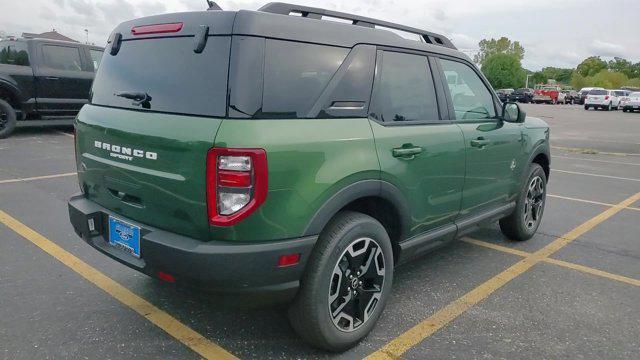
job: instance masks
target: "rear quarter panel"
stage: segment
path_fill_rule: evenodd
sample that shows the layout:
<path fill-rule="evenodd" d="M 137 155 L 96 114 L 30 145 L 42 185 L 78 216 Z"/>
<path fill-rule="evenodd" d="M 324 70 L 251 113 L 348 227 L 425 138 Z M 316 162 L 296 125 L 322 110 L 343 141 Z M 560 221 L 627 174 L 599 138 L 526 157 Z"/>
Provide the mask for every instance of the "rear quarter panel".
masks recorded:
<path fill-rule="evenodd" d="M 254 213 L 233 227 L 211 227 L 211 238 L 215 240 L 238 241 L 263 241 L 301 237 L 316 211 L 335 193 L 346 186 L 357 181 L 369 179 L 379 179 L 380 172 L 371 128 L 367 118 L 341 119 L 253 119 L 247 120 L 233 119 L 223 120 L 214 144 L 218 147 L 261 148 L 266 149 L 269 174 L 267 199 Z"/>

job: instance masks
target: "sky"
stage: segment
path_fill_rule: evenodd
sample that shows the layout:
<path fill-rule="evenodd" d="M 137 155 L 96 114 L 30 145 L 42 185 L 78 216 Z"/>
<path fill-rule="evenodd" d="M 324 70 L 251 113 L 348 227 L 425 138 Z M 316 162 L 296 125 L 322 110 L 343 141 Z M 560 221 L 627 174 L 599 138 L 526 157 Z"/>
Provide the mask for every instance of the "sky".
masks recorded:
<path fill-rule="evenodd" d="M 609 59 L 615 56 L 623 57 L 633 62 L 640 62 L 640 0 L 619 0 L 615 1 L 595 0 L 505 0 L 428 0 L 420 1 L 398 0 L 351 0 L 347 1 L 327 0 L 288 0 L 296 3 L 352 13 L 404 24 L 443 34 L 449 37 L 458 48 L 471 56 L 477 51 L 479 40 L 486 38 L 498 38 L 502 36 L 519 41 L 526 48 L 522 66 L 530 70 L 537 70 L 549 66 L 573 68 L 586 57 L 596 55 Z M 205 10 L 206 0 L 0 0 L 0 34 L 19 36 L 22 32 L 43 32 L 55 29 L 60 33 L 83 42 L 87 39 L 86 28 L 88 32 L 89 42 L 104 46 L 110 32 L 118 23 L 135 18 L 169 12 Z M 225 10 L 249 9 L 254 11 L 270 0 L 219 0 L 218 4 Z"/>

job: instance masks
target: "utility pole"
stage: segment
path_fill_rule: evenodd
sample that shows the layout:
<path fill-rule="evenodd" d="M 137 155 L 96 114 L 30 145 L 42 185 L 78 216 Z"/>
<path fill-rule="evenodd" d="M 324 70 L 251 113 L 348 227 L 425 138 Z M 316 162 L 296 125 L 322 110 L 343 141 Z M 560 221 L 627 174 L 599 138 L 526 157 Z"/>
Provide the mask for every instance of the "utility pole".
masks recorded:
<path fill-rule="evenodd" d="M 89 31 L 88 29 L 84 29 L 84 31 L 86 34 L 86 44 L 89 44 Z"/>
<path fill-rule="evenodd" d="M 527 74 L 526 77 L 526 81 L 525 88 L 529 88 L 528 83 L 529 85 L 529 77 L 533 74 Z"/>

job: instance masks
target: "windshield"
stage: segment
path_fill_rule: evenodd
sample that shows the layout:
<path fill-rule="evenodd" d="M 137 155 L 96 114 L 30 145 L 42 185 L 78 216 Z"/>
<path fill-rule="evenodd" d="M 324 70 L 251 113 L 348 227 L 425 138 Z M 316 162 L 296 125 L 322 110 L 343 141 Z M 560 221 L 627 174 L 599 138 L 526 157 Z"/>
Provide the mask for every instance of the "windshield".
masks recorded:
<path fill-rule="evenodd" d="M 591 90 L 589 93 L 589 95 L 606 95 L 608 94 L 607 90 Z"/>

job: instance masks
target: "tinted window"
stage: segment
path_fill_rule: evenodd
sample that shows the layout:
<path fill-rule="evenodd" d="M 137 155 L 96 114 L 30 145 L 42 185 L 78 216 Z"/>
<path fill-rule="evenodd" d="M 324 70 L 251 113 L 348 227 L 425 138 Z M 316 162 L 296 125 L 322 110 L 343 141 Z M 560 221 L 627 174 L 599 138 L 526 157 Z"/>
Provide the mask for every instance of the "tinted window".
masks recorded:
<path fill-rule="evenodd" d="M 90 52 L 91 60 L 93 65 L 94 71 L 97 71 L 98 67 L 99 67 L 103 51 L 90 49 L 89 52 Z"/>
<path fill-rule="evenodd" d="M 456 119 L 460 120 L 473 119 L 487 119 L 496 117 L 493 99 L 489 90 L 485 85 L 477 73 L 469 66 L 463 63 L 459 62 L 441 59 L 441 63 L 451 96 L 455 113 Z"/>
<path fill-rule="evenodd" d="M 49 68 L 59 70 L 78 71 L 82 71 L 79 48 L 74 47 L 51 45 L 42 45 L 43 61 L 43 65 Z"/>
<path fill-rule="evenodd" d="M 389 52 L 382 52 L 380 72 L 376 80 L 374 96 L 372 100 L 372 117 L 388 122 L 399 121 L 435 120 L 439 119 L 435 89 L 427 57 L 409 54 Z"/>
<path fill-rule="evenodd" d="M 588 93 L 591 95 L 606 95 L 609 93 L 605 90 L 592 90 Z"/>
<path fill-rule="evenodd" d="M 24 66 L 28 66 L 29 62 L 27 44 L 23 42 L 11 41 L 5 42 L 0 42 L 0 64 L 4 64 Z"/>
<path fill-rule="evenodd" d="M 330 46 L 317 45 L 267 39 L 265 53 L 264 72 L 264 84 L 262 112 L 271 116 L 286 117 L 306 117 L 309 111 L 314 104 L 333 75 L 344 60 L 349 50 Z"/>
<path fill-rule="evenodd" d="M 193 38 L 179 37 L 123 41 L 119 52 L 114 56 L 105 53 L 94 81 L 92 103 L 117 107 L 152 110 L 166 112 L 200 115 L 222 116 L 226 115 L 226 93 L 230 37 L 209 37 L 203 52 L 199 54 L 194 53 Z M 113 95 L 120 92 L 147 93 L 152 99 L 144 104 L 134 104 L 133 100 Z"/>

